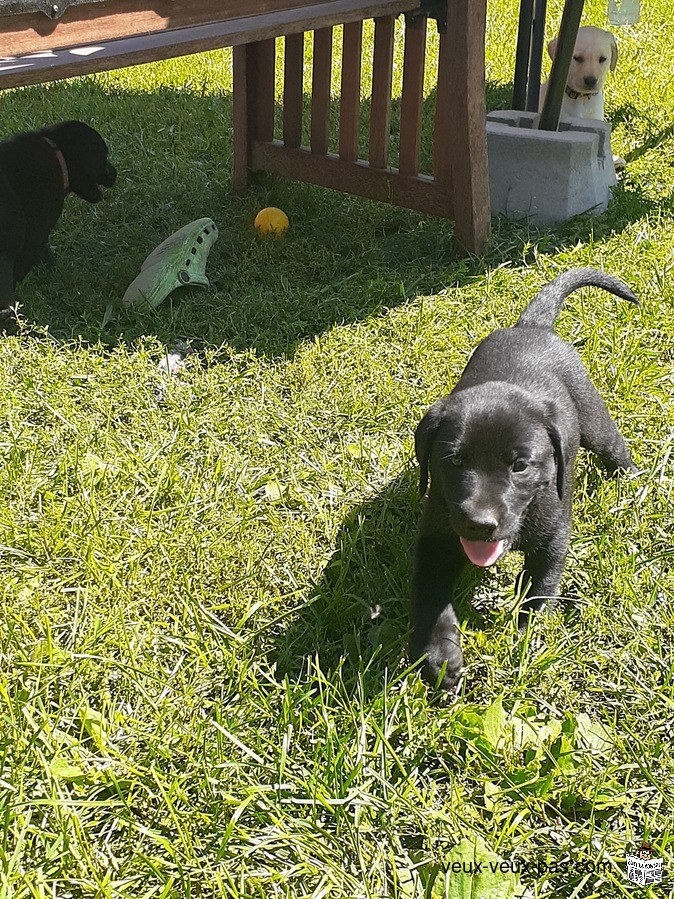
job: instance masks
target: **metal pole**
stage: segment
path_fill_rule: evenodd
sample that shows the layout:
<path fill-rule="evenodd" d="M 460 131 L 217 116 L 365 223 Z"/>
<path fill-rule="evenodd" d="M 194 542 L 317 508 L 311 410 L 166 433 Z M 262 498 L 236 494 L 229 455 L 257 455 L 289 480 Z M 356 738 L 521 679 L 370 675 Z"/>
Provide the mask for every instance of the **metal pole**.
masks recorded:
<path fill-rule="evenodd" d="M 585 0 L 566 0 L 559 32 L 556 55 L 553 61 L 547 92 L 539 124 L 540 130 L 556 131 L 559 123 L 559 118 L 578 29 L 582 15 Z"/>
<path fill-rule="evenodd" d="M 528 84 L 527 104 L 526 111 L 538 112 L 541 78 L 541 72 L 545 33 L 546 11 L 546 0 L 536 0 L 535 5 Z"/>
<path fill-rule="evenodd" d="M 516 52 L 512 108 L 516 110 L 525 110 L 527 94 L 527 72 L 529 64 L 533 15 L 533 6 L 534 0 L 521 0 Z"/>

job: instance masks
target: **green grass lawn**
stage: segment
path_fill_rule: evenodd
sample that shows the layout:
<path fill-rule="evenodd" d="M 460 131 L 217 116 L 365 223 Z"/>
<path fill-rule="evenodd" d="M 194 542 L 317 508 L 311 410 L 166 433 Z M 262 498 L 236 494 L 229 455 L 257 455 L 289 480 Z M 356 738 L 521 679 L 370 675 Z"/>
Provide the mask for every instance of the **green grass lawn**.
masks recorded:
<path fill-rule="evenodd" d="M 640 24 L 616 31 L 621 58 L 607 90 L 607 113 L 615 125 L 613 149 L 629 162 L 607 213 L 541 232 L 523 223 L 496 223 L 488 256 L 461 260 L 453 251 L 451 223 L 269 177 L 260 177 L 243 200 L 231 192 L 231 54 L 226 51 L 2 94 L 2 135 L 74 116 L 94 124 L 108 139 L 120 179 L 107 201 L 94 208 L 72 198 L 53 236 L 56 267 L 33 272 L 19 288 L 24 330 L 0 342 L 0 530 L 3 614 L 0 620 L 0 898 L 92 897 L 413 897 L 445 895 L 445 867 L 460 840 L 482 839 L 491 852 L 521 867 L 517 895 L 532 897 L 668 896 L 674 876 L 672 399 L 674 226 L 674 20 L 670 0 L 644 0 Z M 408 571 L 418 512 L 413 430 L 430 403 L 451 389 L 475 344 L 495 327 L 512 324 L 541 284 L 577 264 L 600 267 L 627 280 L 642 301 L 638 309 L 595 289 L 574 294 L 560 318 L 558 333 L 575 343 L 644 473 L 639 479 L 608 480 L 589 454 L 579 457 L 573 534 L 560 611 L 537 618 L 527 637 L 519 639 L 514 618 L 516 557 L 461 586 L 460 606 L 467 665 L 461 694 L 452 704 L 428 692 L 407 662 L 406 645 Z M 177 228 L 200 216 L 212 216 L 221 231 L 207 266 L 212 289 L 179 291 L 155 312 L 108 314 L 151 249 Z M 509 104 L 516 30 L 516 0 L 490 0 L 487 53 L 489 107 Z M 637 890 L 625 878 L 625 857 L 645 836 L 652 841 L 671 885 Z M 292 221 L 285 241 L 260 241 L 252 231 L 253 214 L 264 205 L 281 205 Z M 176 337 L 193 349 L 181 374 L 167 382 L 157 364 Z M 588 0 L 584 21 L 605 25 L 605 3 Z M 474 899 L 508 897 L 506 873 L 499 893 L 475 886 Z M 549 4 L 550 37 L 562 7 Z"/>

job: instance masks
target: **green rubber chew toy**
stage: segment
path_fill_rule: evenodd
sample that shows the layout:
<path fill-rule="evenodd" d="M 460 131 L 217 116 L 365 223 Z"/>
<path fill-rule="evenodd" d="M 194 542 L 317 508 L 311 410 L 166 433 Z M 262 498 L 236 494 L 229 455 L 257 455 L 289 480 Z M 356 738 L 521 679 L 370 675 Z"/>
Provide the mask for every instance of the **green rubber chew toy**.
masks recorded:
<path fill-rule="evenodd" d="M 125 307 L 135 306 L 155 309 L 178 287 L 189 285 L 209 287 L 210 283 L 205 274 L 205 270 L 209 252 L 218 237 L 218 229 L 212 219 L 206 217 L 197 220 L 176 231 L 152 251 L 142 264 L 140 273 L 129 286 L 124 295 L 122 302 Z"/>

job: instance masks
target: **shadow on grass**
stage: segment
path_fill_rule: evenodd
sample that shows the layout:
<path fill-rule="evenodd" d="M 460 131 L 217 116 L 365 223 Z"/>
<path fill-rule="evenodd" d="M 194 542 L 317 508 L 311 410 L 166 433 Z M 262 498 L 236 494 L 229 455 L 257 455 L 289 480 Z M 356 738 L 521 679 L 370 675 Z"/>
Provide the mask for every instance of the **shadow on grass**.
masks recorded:
<path fill-rule="evenodd" d="M 635 148 L 624 155 L 627 163 L 632 162 L 642 157 L 650 151 L 664 145 L 674 134 L 674 122 L 666 127 L 653 131 Z M 637 123 L 650 125 L 644 114 L 631 104 L 625 104 L 612 111 L 611 118 L 614 126 L 621 124 L 631 128 Z M 670 197 L 666 207 L 672 209 L 672 198 Z"/>
<path fill-rule="evenodd" d="M 334 672 L 339 666 L 346 687 L 355 688 L 358 674 L 364 672 L 375 690 L 408 665 L 407 647 L 409 579 L 419 511 L 417 470 L 405 472 L 372 499 L 354 508 L 342 523 L 334 552 L 306 604 L 299 608 L 271 649 L 270 660 L 276 663 L 278 673 L 296 680 L 307 668 L 307 658 L 317 658 L 321 671 Z M 457 593 L 456 607 L 460 620 L 479 628 L 482 618 L 469 602 L 479 578 L 468 573 Z"/>
<path fill-rule="evenodd" d="M 271 652 L 280 672 L 292 677 L 298 677 L 305 666 L 307 656 L 318 656 L 322 670 L 333 670 L 345 656 L 345 681 L 365 666 L 383 682 L 384 668 L 395 669 L 406 663 L 408 578 L 417 518 L 418 492 L 415 476 L 409 471 L 400 476 L 375 497 L 351 510 L 340 528 L 335 551 L 323 571 L 308 602 L 299 609 Z"/>
<path fill-rule="evenodd" d="M 586 239 L 612 234 L 656 207 L 638 188 L 622 184 L 604 217 L 581 216 L 551 231 L 540 231 L 523 222 L 495 221 L 491 250 L 486 257 L 459 258 L 453 250 L 452 222 L 267 175 L 254 177 L 247 197 L 234 198 L 231 187 L 231 96 L 208 94 L 192 85 L 184 89 L 162 88 L 145 94 L 104 87 L 95 78 L 13 91 L 3 106 L 5 134 L 66 118 L 81 118 L 98 128 L 108 141 L 120 177 L 108 200 L 95 208 L 71 197 L 52 237 L 57 262 L 51 271 L 35 270 L 17 290 L 25 321 L 47 327 L 53 337 L 113 346 L 153 335 L 165 344 L 180 336 L 200 348 L 227 346 L 270 356 L 292 354 L 299 344 L 335 326 L 368 319 L 409 300 L 478 279 L 494 266 L 524 264 L 540 252 L 552 252 Z M 221 232 L 206 265 L 211 289 L 181 288 L 154 312 L 120 311 L 109 320 L 106 311 L 115 307 L 152 249 L 177 229 L 200 216 L 212 216 Z M 257 210 L 266 205 L 281 206 L 289 215 L 292 225 L 285 240 L 259 240 L 251 226 Z M 431 94 L 424 103 L 422 169 L 429 171 L 435 97 Z M 490 108 L 510 103 L 510 85 L 487 84 Z M 331 110 L 331 149 L 337 141 L 338 104 Z M 370 109 L 365 101 L 361 110 L 361 134 L 366 135 Z M 396 131 L 400 106 L 396 101 L 392 113 L 392 131 Z M 398 152 L 392 138 L 392 163 Z"/>

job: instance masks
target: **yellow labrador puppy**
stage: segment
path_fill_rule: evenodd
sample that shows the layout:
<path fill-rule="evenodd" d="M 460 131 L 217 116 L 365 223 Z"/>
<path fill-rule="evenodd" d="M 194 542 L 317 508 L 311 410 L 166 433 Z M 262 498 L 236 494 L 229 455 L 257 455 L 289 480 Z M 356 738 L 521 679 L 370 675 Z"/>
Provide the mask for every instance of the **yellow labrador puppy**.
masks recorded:
<path fill-rule="evenodd" d="M 604 120 L 604 86 L 609 72 L 617 68 L 618 50 L 616 40 L 610 32 L 594 26 L 579 27 L 560 113 L 560 120 L 575 118 Z M 548 43 L 548 54 L 554 60 L 559 39 L 555 38 Z M 548 81 L 541 86 L 539 112 L 542 108 L 547 91 Z M 621 158 L 613 156 L 615 168 L 623 168 L 626 162 Z"/>
<path fill-rule="evenodd" d="M 579 28 L 570 67 L 560 115 L 561 119 L 579 118 L 604 120 L 604 100 L 603 89 L 609 72 L 615 69 L 618 57 L 618 50 L 614 36 L 609 32 L 594 26 L 584 26 Z M 548 43 L 548 54 L 554 60 L 559 39 L 555 38 Z M 542 109 L 547 89 L 548 81 L 541 88 L 539 109 Z"/>

